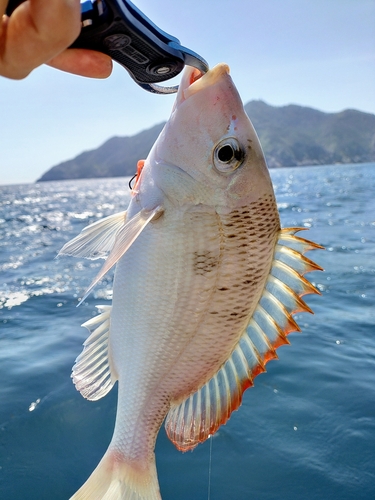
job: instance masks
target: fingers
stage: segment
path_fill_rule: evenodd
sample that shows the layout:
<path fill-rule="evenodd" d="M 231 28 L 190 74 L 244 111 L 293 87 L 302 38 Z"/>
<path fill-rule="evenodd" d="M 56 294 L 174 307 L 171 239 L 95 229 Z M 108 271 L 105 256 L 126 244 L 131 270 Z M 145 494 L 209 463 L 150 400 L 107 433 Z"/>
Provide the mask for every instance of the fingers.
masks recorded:
<path fill-rule="evenodd" d="M 108 56 L 102 53 L 90 50 L 82 49 L 69 49 L 64 51 L 49 61 L 47 64 L 52 67 L 81 76 L 96 78 L 106 78 L 111 75 L 112 67 L 112 59 Z"/>
<path fill-rule="evenodd" d="M 80 30 L 80 0 L 28 0 L 17 7 L 10 17 L 3 16 L 0 26 L 0 74 L 7 77 L 17 79 L 24 78 L 36 67 L 50 60 L 65 49 L 78 37 Z M 7 3 L 1 0 L 0 6 L 3 12 Z"/>

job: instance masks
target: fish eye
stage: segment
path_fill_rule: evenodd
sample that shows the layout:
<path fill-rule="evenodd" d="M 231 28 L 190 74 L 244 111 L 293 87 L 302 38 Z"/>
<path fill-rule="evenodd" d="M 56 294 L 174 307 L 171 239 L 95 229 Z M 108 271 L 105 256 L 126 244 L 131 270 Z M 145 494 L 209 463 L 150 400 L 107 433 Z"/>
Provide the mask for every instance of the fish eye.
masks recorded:
<path fill-rule="evenodd" d="M 237 139 L 233 137 L 227 137 L 218 143 L 215 147 L 213 153 L 213 158 L 214 168 L 221 173 L 230 173 L 237 169 L 243 162 L 245 156 L 243 150 L 240 145 Z"/>

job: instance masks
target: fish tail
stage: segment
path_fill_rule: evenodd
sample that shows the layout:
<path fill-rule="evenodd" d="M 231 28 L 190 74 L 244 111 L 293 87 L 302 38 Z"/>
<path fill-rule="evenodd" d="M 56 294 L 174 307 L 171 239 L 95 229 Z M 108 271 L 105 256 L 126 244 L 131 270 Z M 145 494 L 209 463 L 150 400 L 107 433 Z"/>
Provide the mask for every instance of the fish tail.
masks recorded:
<path fill-rule="evenodd" d="M 158 481 L 154 453 L 148 462 L 141 463 L 127 460 L 117 452 L 112 450 L 107 450 L 101 461 L 88 479 L 80 489 L 72 496 L 70 500 L 161 500 Z"/>

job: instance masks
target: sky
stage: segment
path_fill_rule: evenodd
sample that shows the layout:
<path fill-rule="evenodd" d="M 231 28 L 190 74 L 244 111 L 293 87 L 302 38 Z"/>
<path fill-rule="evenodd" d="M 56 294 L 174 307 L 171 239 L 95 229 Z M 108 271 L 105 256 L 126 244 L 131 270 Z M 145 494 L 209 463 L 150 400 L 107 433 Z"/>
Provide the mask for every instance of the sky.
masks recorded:
<path fill-rule="evenodd" d="M 199 53 L 213 66 L 221 61 L 229 64 L 232 77 L 245 103 L 259 98 L 272 105 L 283 106 L 292 103 L 315 108 L 327 112 L 338 112 L 349 108 L 375 114 L 375 0 L 177 0 L 133 0 L 134 4 L 162 29 L 179 39 L 183 45 Z M 82 152 L 98 147 L 111 137 L 132 135 L 168 119 L 175 97 L 150 94 L 138 87 L 121 66 L 115 65 L 113 73 L 107 80 L 94 80 L 72 75 L 44 66 L 38 68 L 23 81 L 13 81 L 0 77 L 0 184 L 9 184 L 33 182 L 52 166 L 76 156 Z"/>

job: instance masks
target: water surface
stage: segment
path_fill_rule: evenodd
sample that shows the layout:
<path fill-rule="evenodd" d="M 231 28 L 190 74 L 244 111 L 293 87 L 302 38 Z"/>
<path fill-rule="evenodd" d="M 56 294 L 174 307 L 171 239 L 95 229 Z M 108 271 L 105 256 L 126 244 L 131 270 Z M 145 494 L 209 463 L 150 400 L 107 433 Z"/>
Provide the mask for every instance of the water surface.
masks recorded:
<path fill-rule="evenodd" d="M 326 250 L 308 254 L 326 269 L 324 273 L 311 273 L 310 278 L 323 294 L 305 298 L 316 315 L 299 314 L 297 318 L 303 332 L 290 334 L 291 345 L 279 348 L 279 360 L 268 363 L 266 373 L 255 379 L 255 387 L 246 392 L 242 406 L 212 439 L 211 476 L 211 500 L 328 500 L 371 500 L 375 496 L 375 164 L 271 170 L 283 226 L 301 226 L 311 229 L 305 236 L 324 245 Z M 63 244 L 91 222 L 126 208 L 129 198 L 128 179 L 101 179 L 0 187 L 0 381 L 0 499 L 65 500 L 82 484 L 98 463 L 111 438 L 115 417 L 116 389 L 99 402 L 87 402 L 75 389 L 70 378 L 71 367 L 88 332 L 79 325 L 96 313 L 95 304 L 111 304 L 112 274 L 106 277 L 79 309 L 74 306 L 103 262 L 69 258 L 54 259 Z M 163 500 L 207 500 L 211 443 L 204 443 L 192 452 L 182 454 L 175 449 L 161 429 L 156 448 L 157 464 Z"/>

